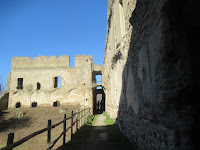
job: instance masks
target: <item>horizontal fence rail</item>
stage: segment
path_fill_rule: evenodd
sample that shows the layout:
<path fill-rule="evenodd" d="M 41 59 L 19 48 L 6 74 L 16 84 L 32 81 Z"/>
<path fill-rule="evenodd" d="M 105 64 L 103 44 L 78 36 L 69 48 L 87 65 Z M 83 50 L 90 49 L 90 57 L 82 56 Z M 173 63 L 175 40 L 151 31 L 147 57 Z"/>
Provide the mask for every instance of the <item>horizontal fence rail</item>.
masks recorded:
<path fill-rule="evenodd" d="M 56 124 L 52 125 L 51 124 L 51 120 L 48 120 L 48 124 L 47 128 L 42 129 L 31 134 L 25 137 L 20 140 L 13 143 L 14 139 L 14 133 L 9 133 L 8 135 L 7 142 L 7 146 L 3 148 L 0 149 L 1 150 L 11 150 L 16 147 L 22 144 L 32 138 L 47 131 L 47 150 L 51 150 L 53 147 L 62 136 L 63 136 L 63 146 L 65 143 L 66 139 L 66 135 L 67 131 L 71 128 L 71 139 L 72 141 L 73 133 L 73 127 L 76 123 L 76 132 L 78 129 L 78 121 L 80 121 L 80 127 L 85 124 L 85 120 L 89 113 L 90 116 L 90 108 L 87 108 L 80 111 L 75 113 L 72 110 L 70 117 L 66 117 L 66 114 L 64 114 L 64 119 Z M 52 142 L 51 141 L 51 129 L 55 128 L 56 127 L 63 123 L 63 131 L 59 136 L 59 137 Z M 66 126 L 66 121 L 68 120 L 71 119 L 71 124 L 67 129 Z M 74 123 L 73 119 L 75 115 L 75 121 Z M 79 120 L 78 118 L 78 114 L 80 114 Z"/>

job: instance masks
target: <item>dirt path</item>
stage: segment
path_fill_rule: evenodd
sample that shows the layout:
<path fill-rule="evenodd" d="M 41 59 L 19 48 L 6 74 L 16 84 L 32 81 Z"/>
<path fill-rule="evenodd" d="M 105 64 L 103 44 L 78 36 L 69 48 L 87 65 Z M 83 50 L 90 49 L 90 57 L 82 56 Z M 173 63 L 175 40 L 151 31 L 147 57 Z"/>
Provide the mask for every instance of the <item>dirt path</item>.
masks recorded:
<path fill-rule="evenodd" d="M 106 125 L 105 121 L 106 117 L 102 114 L 99 114 L 95 120 L 93 128 L 91 129 L 87 138 L 83 144 L 82 143 L 81 150 L 118 150 L 118 148 L 113 145 L 108 139 L 108 133 L 106 131 Z"/>
<path fill-rule="evenodd" d="M 110 122 L 108 123 L 109 125 L 106 124 L 105 121 L 107 118 L 108 117 L 104 116 L 106 114 L 101 114 L 99 115 L 95 115 L 95 116 L 93 124 L 94 125 L 90 124 L 84 126 L 79 130 L 77 134 L 74 135 L 74 141 L 73 139 L 65 145 L 58 148 L 57 150 L 135 150 L 132 145 L 128 140 L 128 139 L 123 136 L 115 125 Z"/>

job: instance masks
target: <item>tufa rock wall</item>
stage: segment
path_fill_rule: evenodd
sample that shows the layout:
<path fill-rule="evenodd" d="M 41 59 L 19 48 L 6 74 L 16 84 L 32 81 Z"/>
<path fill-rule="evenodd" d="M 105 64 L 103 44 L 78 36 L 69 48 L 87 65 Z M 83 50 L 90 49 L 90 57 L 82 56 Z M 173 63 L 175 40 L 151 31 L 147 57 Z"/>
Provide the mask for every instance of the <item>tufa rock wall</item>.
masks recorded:
<path fill-rule="evenodd" d="M 194 98 L 193 91 L 199 91 L 199 86 L 198 71 L 193 69 L 192 65 L 198 66 L 197 60 L 191 58 L 193 53 L 199 56 L 195 51 L 198 41 L 192 36 L 198 34 L 197 30 L 199 25 L 196 21 L 199 16 L 199 12 L 196 4 L 188 0 L 183 1 L 161 0 L 110 0 L 108 10 L 108 25 L 105 52 L 103 78 L 103 86 L 105 87 L 106 101 L 106 110 L 116 122 L 120 129 L 130 140 L 137 148 L 142 150 L 147 149 L 159 150 L 172 149 L 183 150 L 198 149 L 199 147 L 196 138 L 199 133 L 199 105 Z"/>

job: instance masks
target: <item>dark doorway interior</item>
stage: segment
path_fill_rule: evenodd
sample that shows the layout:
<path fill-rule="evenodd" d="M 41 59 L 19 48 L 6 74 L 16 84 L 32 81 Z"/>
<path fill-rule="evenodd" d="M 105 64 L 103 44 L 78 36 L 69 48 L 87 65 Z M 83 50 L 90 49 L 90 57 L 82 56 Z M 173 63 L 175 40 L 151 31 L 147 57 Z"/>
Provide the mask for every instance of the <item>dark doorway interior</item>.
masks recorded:
<path fill-rule="evenodd" d="M 32 102 L 31 107 L 37 107 L 37 102 Z"/>
<path fill-rule="evenodd" d="M 59 101 L 55 101 L 54 103 L 53 101 L 53 106 L 55 107 L 59 107 L 60 106 L 60 102 Z"/>
<path fill-rule="evenodd" d="M 103 113 L 104 110 L 105 112 L 105 94 L 103 88 L 99 89 L 97 86 L 97 88 L 93 90 L 93 113 L 95 114 L 99 114 Z"/>
<path fill-rule="evenodd" d="M 19 102 L 17 102 L 15 106 L 16 108 L 20 108 L 21 107 L 21 103 Z"/>

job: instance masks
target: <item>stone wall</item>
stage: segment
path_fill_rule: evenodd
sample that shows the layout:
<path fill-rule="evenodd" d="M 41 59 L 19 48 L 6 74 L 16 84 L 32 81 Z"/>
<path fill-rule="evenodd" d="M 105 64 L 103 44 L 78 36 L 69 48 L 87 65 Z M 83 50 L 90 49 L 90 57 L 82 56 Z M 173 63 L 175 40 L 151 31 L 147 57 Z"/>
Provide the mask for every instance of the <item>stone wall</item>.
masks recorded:
<path fill-rule="evenodd" d="M 197 29 L 196 21 L 199 16 L 195 14 L 198 10 L 194 3 L 188 0 L 183 2 L 178 0 L 174 1 L 154 0 L 124 0 L 110 0 L 108 10 L 108 24 L 104 63 L 103 80 L 106 96 L 106 110 L 116 122 L 120 129 L 130 140 L 137 148 L 142 150 L 147 149 L 177 149 L 186 150 L 199 147 L 195 138 L 199 133 L 199 113 L 197 101 L 193 97 L 192 90 L 199 91 L 199 79 L 192 78 L 192 74 L 200 74 L 191 67 L 194 62 L 192 59 L 191 54 L 195 52 L 194 42 L 192 34 L 194 34 L 193 28 Z M 193 13 L 194 17 L 193 20 L 189 20 Z"/>
<path fill-rule="evenodd" d="M 8 108 L 8 103 L 9 95 L 8 91 L 4 91 L 2 94 L 1 96 L 0 94 L 0 110 L 7 110 Z"/>
<path fill-rule="evenodd" d="M 79 67 L 88 65 L 92 65 L 91 64 L 93 61 L 93 56 L 81 55 L 76 55 L 75 58 L 75 67 Z"/>
<path fill-rule="evenodd" d="M 20 68 L 37 68 L 58 67 L 56 68 L 61 67 L 69 67 L 69 56 L 65 55 L 61 55 L 63 56 L 60 56 L 60 58 L 56 56 L 52 56 L 48 57 L 46 56 L 42 56 L 36 57 L 32 59 L 29 57 L 12 57 L 11 69 Z"/>
<path fill-rule="evenodd" d="M 8 83 L 9 95 L 10 93 L 9 100 L 9 107 L 15 107 L 16 102 L 20 102 L 24 106 L 30 106 L 32 102 L 37 102 L 38 105 L 53 105 L 53 102 L 58 101 L 62 104 L 78 104 L 87 106 L 92 107 L 93 105 L 92 86 L 93 88 L 92 77 L 92 73 L 94 64 L 92 56 L 82 55 L 77 55 L 75 58 L 75 67 L 69 67 L 69 56 L 64 56 L 64 55 L 59 58 L 52 56 L 51 57 L 41 56 L 31 59 L 28 57 L 17 57 L 12 58 L 12 65 L 11 72 L 9 75 Z M 54 85 L 55 81 L 55 77 L 60 77 L 61 83 L 60 87 L 55 87 Z M 23 89 L 17 89 L 18 83 L 18 79 L 23 77 Z M 40 89 L 37 89 L 38 82 L 40 85 Z"/>

